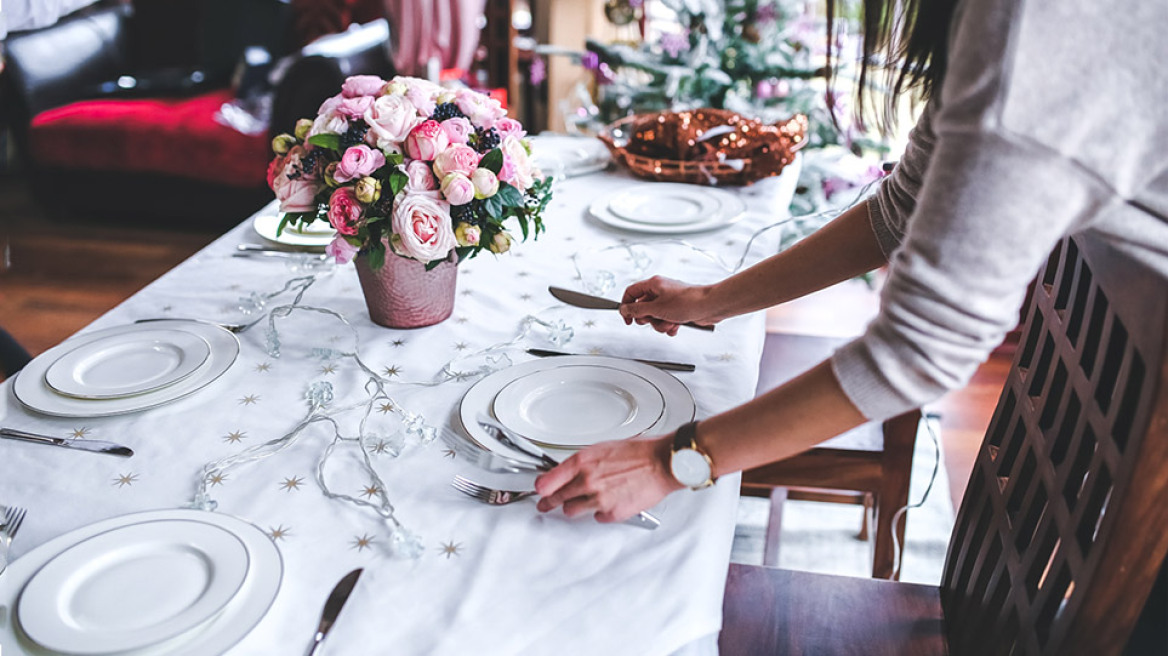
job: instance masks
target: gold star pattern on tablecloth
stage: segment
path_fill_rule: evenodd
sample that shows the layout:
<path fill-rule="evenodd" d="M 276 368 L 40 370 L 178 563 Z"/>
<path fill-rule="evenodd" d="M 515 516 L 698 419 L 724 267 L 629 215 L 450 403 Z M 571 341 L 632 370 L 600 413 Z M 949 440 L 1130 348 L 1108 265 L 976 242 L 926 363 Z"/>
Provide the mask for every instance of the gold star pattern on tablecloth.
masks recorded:
<path fill-rule="evenodd" d="M 138 475 L 131 472 L 132 473 L 122 474 L 114 478 L 112 484 L 113 485 L 120 488 L 131 485 L 139 479 Z"/>
<path fill-rule="evenodd" d="M 530 273 L 526 271 L 520 271 L 516 273 L 516 276 L 520 278 L 525 278 L 530 276 Z"/>
<path fill-rule="evenodd" d="M 173 306 L 171 305 L 166 305 L 161 308 L 161 312 L 168 313 L 173 311 Z"/>
<path fill-rule="evenodd" d="M 442 544 L 439 548 L 439 552 L 449 560 L 453 556 L 461 556 L 461 543 L 457 543 L 450 541 Z"/>
<path fill-rule="evenodd" d="M 460 293 L 460 295 L 465 296 L 469 296 L 474 294 L 475 293 L 473 290 L 469 289 L 465 289 L 458 293 Z"/>
<path fill-rule="evenodd" d="M 238 402 L 242 405 L 253 405 L 259 402 L 260 398 L 260 395 L 253 394 L 249 394 L 239 399 Z"/>
<path fill-rule="evenodd" d="M 395 407 L 391 402 L 384 402 L 379 405 L 380 406 L 376 409 L 383 414 L 386 414 L 394 411 Z"/>
<path fill-rule="evenodd" d="M 269 529 L 269 537 L 274 541 L 284 539 L 290 535 L 290 527 L 284 527 L 282 524 L 277 527 Z"/>
<path fill-rule="evenodd" d="M 207 478 L 207 480 L 211 486 L 215 486 L 222 485 L 226 479 L 227 475 L 219 473 L 215 473 Z"/>
<path fill-rule="evenodd" d="M 400 375 L 401 371 L 401 367 L 395 365 L 383 367 L 382 375 L 386 377 L 391 377 Z"/>
<path fill-rule="evenodd" d="M 237 430 L 229 433 L 222 438 L 229 443 L 238 443 L 246 436 L 246 432 Z"/>
<path fill-rule="evenodd" d="M 451 458 L 449 459 L 454 459 L 456 455 L 456 452 L 452 449 L 447 449 L 443 451 L 443 452 L 444 457 Z"/>
<path fill-rule="evenodd" d="M 406 341 L 403 339 L 396 339 L 391 342 L 392 346 L 396 347 L 400 347 L 404 345 L 405 345 Z"/>
<path fill-rule="evenodd" d="M 88 427 L 82 427 L 71 430 L 71 437 L 75 439 L 83 439 L 87 437 L 91 431 Z"/>
<path fill-rule="evenodd" d="M 371 498 L 381 492 L 381 487 L 374 485 L 370 485 L 364 487 L 361 494 L 367 498 Z"/>
<path fill-rule="evenodd" d="M 280 488 L 287 491 L 299 490 L 304 478 L 300 477 L 290 477 L 285 479 L 280 485 Z"/>
<path fill-rule="evenodd" d="M 453 348 L 457 351 L 466 351 L 469 347 L 464 341 L 455 343 Z"/>
<path fill-rule="evenodd" d="M 356 549 L 360 552 L 367 548 L 371 547 L 372 543 L 374 542 L 374 538 L 365 533 L 364 535 L 358 537 L 354 536 L 354 541 L 351 547 Z"/>
<path fill-rule="evenodd" d="M 521 294 L 519 298 L 524 301 L 529 301 L 533 299 L 533 298 L 532 294 L 528 293 L 523 293 L 525 294 Z"/>
<path fill-rule="evenodd" d="M 729 362 L 737 359 L 734 353 L 725 352 L 727 353 L 722 353 L 718 355 L 716 359 L 723 362 Z"/>
<path fill-rule="evenodd" d="M 464 324 L 468 323 L 469 319 L 466 317 L 462 316 L 455 318 L 455 322 L 459 324 Z"/>
<path fill-rule="evenodd" d="M 379 440 L 375 445 L 373 445 L 371 449 L 374 454 L 382 455 L 390 451 L 390 445 L 383 440 Z"/>
<path fill-rule="evenodd" d="M 325 375 L 332 374 L 336 372 L 336 366 L 332 364 L 327 364 L 329 365 L 324 365 L 320 367 L 320 374 Z"/>
<path fill-rule="evenodd" d="M 271 364 L 267 362 L 263 362 L 255 365 L 255 371 L 259 373 L 265 373 L 270 371 Z"/>
<path fill-rule="evenodd" d="M 588 328 L 595 327 L 596 323 L 594 320 L 586 320 L 583 324 L 584 327 Z"/>

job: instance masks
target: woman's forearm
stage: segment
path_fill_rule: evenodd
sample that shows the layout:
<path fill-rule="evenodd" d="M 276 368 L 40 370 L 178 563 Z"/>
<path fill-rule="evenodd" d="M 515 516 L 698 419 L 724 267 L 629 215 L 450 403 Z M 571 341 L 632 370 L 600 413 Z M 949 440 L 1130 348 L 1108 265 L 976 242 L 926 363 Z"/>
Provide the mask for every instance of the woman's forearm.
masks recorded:
<path fill-rule="evenodd" d="M 710 287 L 707 296 L 713 314 L 720 319 L 764 309 L 794 299 L 873 270 L 887 262 L 872 229 L 866 202 L 861 202 L 796 245 Z"/>

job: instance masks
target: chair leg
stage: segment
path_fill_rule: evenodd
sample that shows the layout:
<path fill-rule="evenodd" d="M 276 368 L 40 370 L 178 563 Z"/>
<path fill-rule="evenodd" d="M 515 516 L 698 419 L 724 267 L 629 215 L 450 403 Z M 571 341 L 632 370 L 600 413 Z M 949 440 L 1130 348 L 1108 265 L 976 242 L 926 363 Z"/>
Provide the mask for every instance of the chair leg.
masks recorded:
<path fill-rule="evenodd" d="M 771 489 L 770 498 L 771 507 L 764 544 L 763 565 L 769 567 L 778 567 L 783 504 L 786 500 L 788 495 L 787 488 L 781 487 Z"/>
<path fill-rule="evenodd" d="M 881 462 L 882 470 L 880 489 L 876 496 L 876 512 L 873 571 L 873 578 L 893 579 L 894 561 L 903 556 L 906 516 L 893 529 L 892 518 L 898 510 L 907 505 L 912 465 L 912 457 L 921 415 L 918 409 L 886 421 L 883 426 L 884 446 Z M 900 554 L 893 552 L 892 530 L 896 531 Z"/>
<path fill-rule="evenodd" d="M 868 541 L 870 538 L 870 528 L 874 511 L 874 501 L 872 493 L 864 493 L 863 498 L 863 511 L 860 531 L 857 535 L 857 539 L 863 541 Z"/>

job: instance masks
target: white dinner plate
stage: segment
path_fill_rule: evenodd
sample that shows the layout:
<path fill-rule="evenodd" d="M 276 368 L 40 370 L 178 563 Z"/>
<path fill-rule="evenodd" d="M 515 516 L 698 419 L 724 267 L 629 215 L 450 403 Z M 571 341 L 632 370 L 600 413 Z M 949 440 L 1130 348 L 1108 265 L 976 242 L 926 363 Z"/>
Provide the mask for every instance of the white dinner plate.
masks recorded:
<path fill-rule="evenodd" d="M 664 399 L 659 389 L 642 377 L 624 370 L 594 364 L 562 367 L 535 372 L 513 381 L 500 390 L 493 403 L 494 414 L 502 425 L 542 445 L 567 448 L 581 448 L 601 441 L 625 439 L 641 434 L 657 423 L 664 410 Z"/>
<path fill-rule="evenodd" d="M 250 632 L 267 613 L 280 587 L 283 571 L 281 555 L 271 538 L 258 527 L 229 515 L 188 509 L 175 509 L 137 513 L 113 518 L 74 530 L 42 544 L 11 563 L 0 578 L 0 650 L 6 655 L 59 656 L 59 653 L 40 647 L 24 633 L 18 620 L 18 600 L 24 587 L 37 572 L 59 554 L 82 541 L 121 527 L 155 521 L 180 520 L 205 523 L 227 530 L 242 542 L 249 556 L 249 567 L 242 587 L 221 612 L 194 630 L 162 643 L 139 649 L 123 652 L 118 656 L 206 656 L 224 653 Z"/>
<path fill-rule="evenodd" d="M 82 334 L 74 337 L 36 357 L 17 375 L 12 387 L 15 397 L 29 409 L 49 415 L 67 417 L 99 417 L 126 414 L 151 408 L 175 401 L 202 389 L 217 379 L 230 368 L 238 356 L 240 345 L 235 335 L 215 324 L 200 321 L 176 319 L 124 325 Z M 49 366 L 64 354 L 93 341 L 117 334 L 130 334 L 168 328 L 186 331 L 203 338 L 210 347 L 210 356 L 193 374 L 174 384 L 157 390 L 129 397 L 94 400 L 73 398 L 56 393 L 45 381 L 45 373 Z"/>
<path fill-rule="evenodd" d="M 71 654 L 103 654 L 139 649 L 173 639 L 201 625 L 223 610 L 239 591 L 249 570 L 249 553 L 241 540 L 229 531 L 211 524 L 184 520 L 161 520 L 120 527 L 84 540 L 54 557 L 30 579 L 20 597 L 16 614 L 23 630 L 31 639 L 45 648 Z"/>
<path fill-rule="evenodd" d="M 92 341 L 69 352 L 51 364 L 45 374 L 46 383 L 59 393 L 84 399 L 104 399 L 124 397 L 156 390 L 178 382 L 195 372 L 210 356 L 210 347 L 204 339 L 190 332 L 167 329 L 158 329 L 139 332 L 116 334 Z"/>
<path fill-rule="evenodd" d="M 608 149 L 600 139 L 590 137 L 547 134 L 542 134 L 529 137 L 532 151 L 532 161 L 544 174 L 568 178 L 580 176 L 604 170 L 609 164 L 612 158 Z"/>
<path fill-rule="evenodd" d="M 718 216 L 722 209 L 722 201 L 710 192 L 710 188 L 676 183 L 656 183 L 648 187 L 640 185 L 609 197 L 608 210 L 619 218 L 639 224 L 680 227 L 710 221 L 711 217 Z"/>
<path fill-rule="evenodd" d="M 280 214 L 262 214 L 256 216 L 253 222 L 254 229 L 262 238 L 277 243 L 286 245 L 322 249 L 333 241 L 336 231 L 329 223 L 317 220 L 301 228 L 288 224 L 278 236 L 277 231 L 282 218 Z"/>
<path fill-rule="evenodd" d="M 685 223 L 654 223 L 643 220 L 631 220 L 615 212 L 610 205 L 617 198 L 623 196 L 651 199 L 655 197 L 657 187 L 694 186 L 671 183 L 648 182 L 638 184 L 611 195 L 602 196 L 594 201 L 588 209 L 588 214 L 595 220 L 605 225 L 629 231 L 654 234 L 684 234 L 708 231 L 723 228 L 737 222 L 745 215 L 747 208 L 746 202 L 734 193 L 721 189 L 709 187 L 699 187 L 703 193 L 718 203 L 718 209 L 708 214 L 703 219 Z M 688 202 L 678 200 L 677 203 Z"/>
<path fill-rule="evenodd" d="M 465 394 L 458 408 L 458 415 L 467 436 L 481 448 L 513 458 L 525 459 L 523 455 L 501 444 L 489 433 L 478 425 L 476 418 L 482 412 L 493 416 L 494 400 L 502 389 L 515 380 L 540 371 L 583 365 L 608 367 L 632 373 L 648 381 L 659 390 L 664 400 L 664 411 L 656 423 L 643 433 L 652 435 L 667 433 L 694 419 L 697 406 L 690 391 L 682 382 L 667 372 L 645 364 L 625 359 L 602 356 L 561 356 L 556 358 L 538 359 L 514 365 L 485 377 L 473 385 Z M 575 452 L 575 449 L 555 448 L 548 447 L 547 451 L 559 461 Z"/>

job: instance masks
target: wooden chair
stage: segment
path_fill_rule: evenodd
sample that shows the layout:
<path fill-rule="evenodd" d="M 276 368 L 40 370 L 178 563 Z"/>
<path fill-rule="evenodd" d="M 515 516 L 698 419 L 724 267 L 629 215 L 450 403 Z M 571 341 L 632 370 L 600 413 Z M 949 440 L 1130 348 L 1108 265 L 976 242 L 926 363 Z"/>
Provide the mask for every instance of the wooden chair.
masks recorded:
<path fill-rule="evenodd" d="M 1080 235 L 1061 243 L 1045 266 L 1030 304 L 1024 336 L 977 459 L 951 538 L 940 587 L 828 576 L 732 564 L 727 582 L 720 648 L 724 656 L 739 654 L 1114 654 L 1123 651 L 1168 551 L 1168 388 L 1162 379 L 1168 368 L 1168 281 L 1097 240 Z M 1150 615 L 1163 628 L 1163 610 Z"/>
<path fill-rule="evenodd" d="M 898 510 L 907 505 L 914 447 L 921 414 L 915 410 L 880 424 L 867 424 L 807 451 L 782 461 L 744 472 L 741 489 L 744 495 L 770 497 L 772 506 L 764 548 L 764 566 L 777 566 L 782 505 L 787 498 L 865 504 L 865 521 L 862 536 L 867 533 L 869 507 L 874 515 L 873 563 L 872 576 L 876 578 L 893 578 L 895 560 L 903 554 L 905 523 L 904 514 L 895 529 L 900 553 L 894 551 L 892 518 Z M 764 379 L 760 380 L 759 391 L 765 391 L 794 377 L 825 359 L 846 339 L 787 334 L 770 334 L 763 357 Z M 809 489 L 834 491 L 825 495 Z M 842 495 L 837 491 L 851 491 Z"/>

